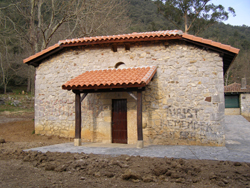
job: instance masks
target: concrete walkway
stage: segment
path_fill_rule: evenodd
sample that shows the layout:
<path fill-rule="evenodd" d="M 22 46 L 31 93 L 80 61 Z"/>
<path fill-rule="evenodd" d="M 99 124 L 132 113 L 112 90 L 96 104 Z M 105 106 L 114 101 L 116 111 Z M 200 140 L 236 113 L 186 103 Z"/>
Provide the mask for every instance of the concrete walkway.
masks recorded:
<path fill-rule="evenodd" d="M 24 151 L 28 151 L 30 150 L 35 151 L 48 152 L 46 151 L 55 152 L 66 152 L 79 153 L 83 152 L 89 154 L 91 153 L 96 154 L 102 154 L 111 155 L 115 156 L 124 154 L 126 155 L 156 157 L 160 157 L 194 159 L 224 160 L 232 161 L 245 162 L 250 162 L 250 123 L 246 119 L 241 116 L 236 115 L 234 116 L 225 116 L 225 123 L 226 147 L 218 147 L 196 146 L 176 146 L 154 145 L 147 146 L 142 149 L 137 149 L 135 145 L 113 144 L 107 144 L 87 143 L 80 146 L 76 147 L 71 143 L 60 144 L 42 147 L 30 149 Z"/>

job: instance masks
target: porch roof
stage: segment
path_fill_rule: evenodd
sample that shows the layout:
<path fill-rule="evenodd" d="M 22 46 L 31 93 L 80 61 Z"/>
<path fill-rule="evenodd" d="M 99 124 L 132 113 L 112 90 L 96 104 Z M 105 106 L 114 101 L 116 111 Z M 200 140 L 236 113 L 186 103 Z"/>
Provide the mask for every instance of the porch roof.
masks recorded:
<path fill-rule="evenodd" d="M 151 80 L 155 74 L 156 72 L 157 67 L 155 66 L 145 66 L 143 67 L 134 67 L 118 69 L 111 69 L 95 70 L 87 71 L 80 75 L 68 81 L 64 84 L 62 85 L 62 89 L 73 90 L 99 89 L 125 88 L 140 87 L 145 87 Z"/>
<path fill-rule="evenodd" d="M 224 86 L 224 93 L 250 93 L 250 87 L 248 84 L 245 89 L 242 88 L 240 83 L 233 83 L 227 86 Z"/>

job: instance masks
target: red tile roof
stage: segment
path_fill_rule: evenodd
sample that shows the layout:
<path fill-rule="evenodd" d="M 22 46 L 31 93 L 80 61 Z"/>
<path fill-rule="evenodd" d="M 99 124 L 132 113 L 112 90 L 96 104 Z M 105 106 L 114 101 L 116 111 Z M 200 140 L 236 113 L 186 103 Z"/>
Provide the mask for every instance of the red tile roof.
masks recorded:
<path fill-rule="evenodd" d="M 75 39 L 71 39 L 63 40 L 60 41 L 56 44 L 50 47 L 23 60 L 23 63 L 28 63 L 34 60 L 35 60 L 41 56 L 48 54 L 50 51 L 52 54 L 54 49 L 72 46 L 87 45 L 106 43 L 124 42 L 143 41 L 152 41 L 172 39 L 184 39 L 193 41 L 208 45 L 228 51 L 233 53 L 238 54 L 239 50 L 239 49 L 226 45 L 216 42 L 191 35 L 183 33 L 181 30 L 167 30 L 165 31 L 141 32 L 139 33 L 135 32 L 130 34 L 117 35 L 105 36 L 87 37 Z"/>
<path fill-rule="evenodd" d="M 116 40 L 127 40 L 153 38 L 171 36 L 175 36 L 182 35 L 182 31 L 180 30 L 165 30 L 167 31 L 162 31 L 144 32 L 138 33 L 136 32 L 129 34 L 116 35 L 106 36 L 87 37 L 77 39 L 73 39 L 61 40 L 60 39 L 59 44 L 70 44 L 85 43 L 100 42 L 104 41 L 108 41 L 112 42 Z"/>
<path fill-rule="evenodd" d="M 69 89 L 67 90 L 76 89 L 78 90 L 83 89 L 101 89 L 116 88 L 143 87 L 147 85 L 149 83 L 156 72 L 156 66 L 149 66 L 147 67 L 137 67 L 131 68 L 115 69 L 111 69 L 97 70 L 87 71 L 84 73 L 76 77 L 62 85 L 63 90 L 64 89 Z"/>
<path fill-rule="evenodd" d="M 233 53 L 238 54 L 240 50 L 236 48 L 232 47 L 229 45 L 222 44 L 218 42 L 215 42 L 211 40 L 205 39 L 200 37 L 196 37 L 196 36 L 184 33 L 183 32 L 182 38 L 188 39 L 192 41 L 198 42 L 204 44 L 211 45 L 211 46 L 219 48 Z"/>
<path fill-rule="evenodd" d="M 250 92 L 250 86 L 248 85 L 247 84 L 246 89 L 242 89 L 241 86 L 242 85 L 238 83 L 234 83 L 227 86 L 224 86 L 224 92 L 227 93 L 236 92 L 240 92 L 238 93 L 243 92 L 243 93 L 246 92 Z"/>
<path fill-rule="evenodd" d="M 49 47 L 31 56 L 23 60 L 23 63 L 28 63 L 29 61 L 33 61 L 32 60 L 37 58 L 51 51 L 60 47 L 60 45 L 59 44 L 55 44 L 55 45 Z"/>

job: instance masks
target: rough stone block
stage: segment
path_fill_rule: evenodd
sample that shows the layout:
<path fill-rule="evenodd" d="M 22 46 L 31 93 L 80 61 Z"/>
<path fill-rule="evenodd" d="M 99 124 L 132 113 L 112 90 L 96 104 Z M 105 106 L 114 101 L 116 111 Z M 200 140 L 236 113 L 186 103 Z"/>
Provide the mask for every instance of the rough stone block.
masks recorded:
<path fill-rule="evenodd" d="M 155 126 L 160 127 L 161 127 L 162 123 L 161 120 L 155 120 Z"/>
<path fill-rule="evenodd" d="M 159 107 L 159 105 L 154 102 L 153 103 L 152 101 L 151 106 L 153 109 L 158 109 Z"/>
<path fill-rule="evenodd" d="M 151 118 L 155 120 L 156 119 L 160 119 L 161 117 L 158 113 L 158 112 L 153 111 L 151 117 Z"/>
<path fill-rule="evenodd" d="M 214 113 L 210 115 L 210 120 L 213 121 L 220 121 L 224 119 L 224 113 Z"/>
<path fill-rule="evenodd" d="M 224 113 L 225 109 L 225 104 L 224 103 L 220 103 L 218 109 L 219 114 L 220 113 Z"/>
<path fill-rule="evenodd" d="M 205 114 L 209 113 L 209 114 L 214 112 L 214 109 L 211 107 L 207 107 L 204 109 L 204 113 L 207 113 Z"/>
<path fill-rule="evenodd" d="M 201 81 L 204 85 L 205 84 L 209 83 L 209 78 L 207 77 L 203 77 L 202 79 L 201 77 Z"/>
<path fill-rule="evenodd" d="M 36 133 L 38 131 L 43 131 L 44 129 L 43 125 L 35 125 L 35 129 Z"/>
<path fill-rule="evenodd" d="M 81 139 L 74 139 L 74 146 L 81 146 Z"/>
<path fill-rule="evenodd" d="M 219 95 L 215 95 L 213 96 L 212 97 L 212 102 L 215 103 L 220 103 L 221 101 Z"/>
<path fill-rule="evenodd" d="M 111 122 L 111 116 L 105 116 L 104 119 L 105 122 Z"/>
<path fill-rule="evenodd" d="M 137 148 L 138 148 L 142 149 L 144 146 L 144 141 L 142 140 L 138 140 L 137 143 Z"/>
<path fill-rule="evenodd" d="M 45 126 L 44 129 L 46 131 L 50 131 L 51 129 L 51 127 L 49 126 Z"/>

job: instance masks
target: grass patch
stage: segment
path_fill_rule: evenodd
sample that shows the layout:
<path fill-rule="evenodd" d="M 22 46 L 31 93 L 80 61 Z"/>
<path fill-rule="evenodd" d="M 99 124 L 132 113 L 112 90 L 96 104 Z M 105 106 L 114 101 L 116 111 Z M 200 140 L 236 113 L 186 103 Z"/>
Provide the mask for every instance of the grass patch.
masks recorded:
<path fill-rule="evenodd" d="M 20 111 L 20 109 L 9 105 L 0 105 L 0 112 L 8 111 L 12 112 L 16 111 Z"/>
<path fill-rule="evenodd" d="M 5 104 L 0 105 L 0 112 L 8 111 L 11 112 L 19 111 L 28 112 L 33 112 L 34 110 L 34 96 L 30 94 L 24 94 L 26 95 L 20 94 L 10 93 L 12 94 L 0 94 L 0 99 L 4 101 Z"/>
<path fill-rule="evenodd" d="M 19 95 L 22 94 L 23 90 L 25 94 L 31 94 L 26 92 L 27 86 L 14 86 L 9 88 L 11 89 L 13 94 L 15 95 Z"/>

